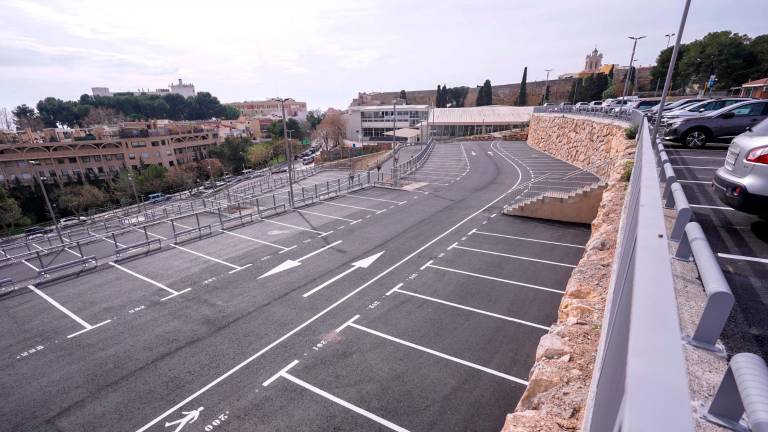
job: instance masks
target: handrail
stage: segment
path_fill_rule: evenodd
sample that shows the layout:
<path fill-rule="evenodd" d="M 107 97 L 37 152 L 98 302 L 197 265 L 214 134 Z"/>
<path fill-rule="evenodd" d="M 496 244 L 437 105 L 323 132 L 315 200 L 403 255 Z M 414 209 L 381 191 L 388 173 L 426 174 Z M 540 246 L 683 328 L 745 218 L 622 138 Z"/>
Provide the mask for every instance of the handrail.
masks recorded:
<path fill-rule="evenodd" d="M 648 124 L 644 121 L 639 128 L 637 152 L 623 211 L 600 343 L 585 419 L 584 430 L 596 432 L 618 430 L 667 430 L 681 432 L 693 431 L 686 372 L 681 344 L 681 336 L 662 204 Z"/>

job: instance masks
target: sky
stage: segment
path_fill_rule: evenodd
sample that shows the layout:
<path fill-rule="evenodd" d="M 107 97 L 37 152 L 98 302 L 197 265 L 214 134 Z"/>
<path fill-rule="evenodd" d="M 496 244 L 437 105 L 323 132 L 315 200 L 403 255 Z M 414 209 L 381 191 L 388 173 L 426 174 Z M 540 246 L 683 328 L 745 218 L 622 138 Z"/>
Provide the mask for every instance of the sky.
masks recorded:
<path fill-rule="evenodd" d="M 667 42 L 666 33 L 677 32 L 684 0 L 339 0 L 249 1 L 103 0 L 0 0 L 0 107 L 12 108 L 21 103 L 32 105 L 46 96 L 72 100 L 100 85 L 115 91 L 162 88 L 179 78 L 194 84 L 197 91 L 209 91 L 223 102 L 263 99 L 277 96 L 306 101 L 310 108 L 346 108 L 358 92 L 434 89 L 439 84 L 474 86 L 489 78 L 493 84 L 519 83 L 524 65 L 528 67 L 528 81 L 544 79 L 547 69 L 553 69 L 552 76 L 583 69 L 585 55 L 596 47 L 604 54 L 604 63 L 628 64 L 633 44 L 628 35 L 648 36 L 637 44 L 636 64 L 650 65 Z M 729 30 L 754 36 L 767 32 L 768 0 L 693 0 L 682 42 L 694 40 L 711 31 Z"/>

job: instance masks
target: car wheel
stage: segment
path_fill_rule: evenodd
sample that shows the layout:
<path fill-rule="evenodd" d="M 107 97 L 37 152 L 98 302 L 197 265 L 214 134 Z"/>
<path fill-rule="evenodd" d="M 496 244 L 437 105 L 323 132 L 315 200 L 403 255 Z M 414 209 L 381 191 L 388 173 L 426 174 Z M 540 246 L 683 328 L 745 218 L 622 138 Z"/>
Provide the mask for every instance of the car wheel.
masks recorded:
<path fill-rule="evenodd" d="M 685 133 L 683 137 L 682 142 L 683 146 L 688 147 L 702 147 L 706 145 L 708 138 L 707 132 L 701 129 L 694 129 Z"/>

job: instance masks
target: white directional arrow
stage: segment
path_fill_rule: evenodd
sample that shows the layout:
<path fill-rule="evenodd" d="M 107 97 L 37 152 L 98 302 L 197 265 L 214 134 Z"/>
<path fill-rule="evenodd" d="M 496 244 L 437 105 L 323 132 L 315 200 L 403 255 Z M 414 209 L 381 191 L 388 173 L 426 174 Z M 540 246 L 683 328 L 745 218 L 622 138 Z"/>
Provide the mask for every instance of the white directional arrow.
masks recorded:
<path fill-rule="evenodd" d="M 257 278 L 260 279 L 301 265 L 301 261 L 336 245 L 343 241 L 339 240 L 335 242 L 295 260 L 287 260 Z"/>
<path fill-rule="evenodd" d="M 472 156 L 476 156 L 476 155 L 475 151 L 471 151 Z"/>
<path fill-rule="evenodd" d="M 359 268 L 367 268 L 385 252 L 383 251 L 376 254 L 355 262 L 351 264 L 351 268 L 332 278 L 320 285 L 314 288 L 303 295 L 305 298 L 320 290 L 345 276 L 350 273 Z"/>
<path fill-rule="evenodd" d="M 493 156 L 493 152 L 489 151 L 488 150 L 488 154 L 492 156 Z"/>

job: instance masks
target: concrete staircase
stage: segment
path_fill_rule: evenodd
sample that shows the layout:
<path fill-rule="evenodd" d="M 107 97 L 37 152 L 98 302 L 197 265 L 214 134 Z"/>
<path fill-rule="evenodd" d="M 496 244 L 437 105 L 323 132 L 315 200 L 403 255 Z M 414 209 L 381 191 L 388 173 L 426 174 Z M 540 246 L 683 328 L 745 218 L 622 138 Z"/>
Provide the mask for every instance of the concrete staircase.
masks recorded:
<path fill-rule="evenodd" d="M 589 224 L 594 220 L 600 205 L 603 191 L 607 184 L 603 182 L 598 182 L 567 192 L 546 191 L 539 195 L 504 207 L 503 213 L 507 215 L 521 216 L 533 218 Z"/>

